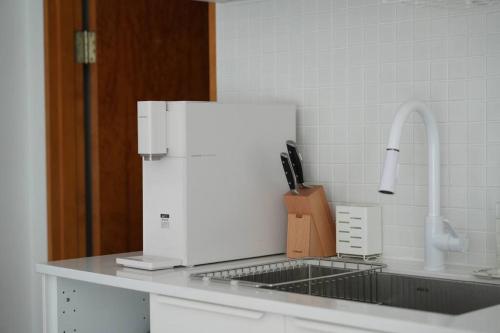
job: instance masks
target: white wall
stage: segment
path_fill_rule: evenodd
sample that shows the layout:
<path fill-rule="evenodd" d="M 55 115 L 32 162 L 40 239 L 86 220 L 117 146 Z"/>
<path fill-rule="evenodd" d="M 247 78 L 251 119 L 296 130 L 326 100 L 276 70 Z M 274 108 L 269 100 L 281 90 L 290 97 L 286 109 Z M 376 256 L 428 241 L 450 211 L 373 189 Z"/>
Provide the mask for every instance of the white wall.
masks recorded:
<path fill-rule="evenodd" d="M 383 0 L 263 0 L 217 4 L 217 71 L 219 100 L 248 102 L 275 101 L 295 102 L 298 106 L 298 138 L 306 163 L 307 180 L 325 185 L 331 202 L 370 202 L 383 204 L 384 234 L 384 251 L 386 256 L 421 260 L 423 256 L 423 221 L 426 214 L 426 156 L 425 133 L 421 122 L 417 117 L 405 128 L 401 153 L 400 182 L 395 196 L 378 195 L 377 191 L 380 171 L 390 124 L 398 104 L 410 98 L 419 98 L 429 104 L 439 121 L 442 144 L 442 198 L 444 214 L 461 233 L 467 233 L 471 240 L 469 253 L 448 255 L 448 262 L 475 265 L 491 264 L 495 258 L 495 202 L 500 201 L 500 5 L 483 8 L 449 10 L 433 7 L 416 7 L 405 4 L 383 4 Z M 466 1 L 454 0 L 447 3 L 458 4 Z"/>
<path fill-rule="evenodd" d="M 43 56 L 43 0 L 0 0 L 0 243 L 0 333 L 41 332 L 41 280 L 39 275 L 34 272 L 35 263 L 46 260 L 46 203 L 44 107 Z"/>

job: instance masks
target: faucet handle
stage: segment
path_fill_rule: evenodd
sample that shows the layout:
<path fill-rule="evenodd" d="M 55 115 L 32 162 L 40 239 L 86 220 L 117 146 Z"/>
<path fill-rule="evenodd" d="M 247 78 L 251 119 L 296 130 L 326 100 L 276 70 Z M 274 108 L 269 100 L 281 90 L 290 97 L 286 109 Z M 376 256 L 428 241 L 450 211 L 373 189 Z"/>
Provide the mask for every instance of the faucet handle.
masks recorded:
<path fill-rule="evenodd" d="M 445 232 L 450 234 L 454 237 L 459 238 L 459 236 L 451 225 L 448 219 L 444 218 L 442 219 L 445 230 Z"/>
<path fill-rule="evenodd" d="M 443 219 L 443 224 L 445 229 L 445 233 L 452 237 L 448 237 L 447 246 L 449 251 L 455 251 L 464 253 L 468 250 L 469 244 L 469 242 L 468 237 L 464 236 L 466 237 L 459 236 L 451 225 L 448 219 Z"/>

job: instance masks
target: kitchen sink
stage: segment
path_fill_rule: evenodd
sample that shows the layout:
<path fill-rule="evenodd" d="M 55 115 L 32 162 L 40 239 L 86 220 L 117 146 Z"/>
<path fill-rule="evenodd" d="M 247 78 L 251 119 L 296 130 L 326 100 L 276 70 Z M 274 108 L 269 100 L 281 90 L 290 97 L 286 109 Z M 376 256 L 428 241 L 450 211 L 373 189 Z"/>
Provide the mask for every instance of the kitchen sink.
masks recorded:
<path fill-rule="evenodd" d="M 495 305 L 500 304 L 500 285 L 483 283 L 406 275 L 384 272 L 385 265 L 361 261 L 347 261 L 343 259 L 322 259 L 286 260 L 268 264 L 243 267 L 232 269 L 194 274 L 193 277 L 212 281 L 227 282 L 260 288 L 331 298 L 342 299 L 376 304 L 388 306 L 455 315 L 461 314 Z"/>
<path fill-rule="evenodd" d="M 420 310 L 455 315 L 461 314 L 495 305 L 500 304 L 500 285 L 435 278 L 421 277 L 398 274 L 384 273 L 376 273 L 377 303 L 390 306 Z"/>
<path fill-rule="evenodd" d="M 396 307 L 456 315 L 500 304 L 500 285 L 414 276 L 381 272 L 373 272 L 368 274 L 352 274 L 341 277 L 334 277 L 316 280 L 310 283 L 300 282 L 272 287 L 262 287 L 266 288 L 324 297 L 344 299 L 365 302 Z"/>

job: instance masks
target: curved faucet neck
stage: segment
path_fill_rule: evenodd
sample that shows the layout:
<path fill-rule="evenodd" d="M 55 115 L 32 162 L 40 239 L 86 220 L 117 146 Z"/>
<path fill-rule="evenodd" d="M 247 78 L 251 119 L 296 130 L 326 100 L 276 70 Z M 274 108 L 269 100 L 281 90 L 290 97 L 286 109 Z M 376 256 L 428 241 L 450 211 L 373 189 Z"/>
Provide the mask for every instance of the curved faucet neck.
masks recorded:
<path fill-rule="evenodd" d="M 400 106 L 394 119 L 391 129 L 388 146 L 388 149 L 394 149 L 399 150 L 399 145 L 403 126 L 411 112 L 417 112 L 421 117 L 426 127 L 428 151 L 428 186 L 429 190 L 428 194 L 429 216 L 440 216 L 440 148 L 438 127 L 434 116 L 428 107 L 424 103 L 417 101 L 409 101 Z"/>

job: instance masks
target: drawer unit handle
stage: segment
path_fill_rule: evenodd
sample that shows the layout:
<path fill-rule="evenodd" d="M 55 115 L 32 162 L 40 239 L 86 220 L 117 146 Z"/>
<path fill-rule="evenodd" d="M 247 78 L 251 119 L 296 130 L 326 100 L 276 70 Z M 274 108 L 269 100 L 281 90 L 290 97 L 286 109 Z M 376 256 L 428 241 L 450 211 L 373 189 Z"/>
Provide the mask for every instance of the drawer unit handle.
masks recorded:
<path fill-rule="evenodd" d="M 359 217 L 350 217 L 350 219 L 360 220 L 363 218 Z"/>
<path fill-rule="evenodd" d="M 351 248 L 355 248 L 360 249 L 363 247 L 359 246 L 350 246 Z"/>
<path fill-rule="evenodd" d="M 350 242 L 349 240 L 339 240 L 339 242 L 347 243 L 351 243 Z"/>
<path fill-rule="evenodd" d="M 362 239 L 362 237 L 358 236 L 350 236 L 350 238 L 357 239 Z"/>
<path fill-rule="evenodd" d="M 347 224 L 351 223 L 350 222 L 346 221 L 338 221 L 338 223 Z"/>
<path fill-rule="evenodd" d="M 360 230 L 363 228 L 361 227 L 349 227 L 352 229 L 356 229 Z"/>
<path fill-rule="evenodd" d="M 339 211 L 336 213 L 341 214 L 349 214 L 349 212 Z"/>
<path fill-rule="evenodd" d="M 264 313 L 237 308 L 230 307 L 201 302 L 169 297 L 161 296 L 157 296 L 157 301 L 160 303 L 176 306 L 210 312 L 251 319 L 259 319 L 263 317 Z"/>
<path fill-rule="evenodd" d="M 341 230 L 339 230 L 339 233 L 351 233 L 349 231 Z"/>
<path fill-rule="evenodd" d="M 317 322 L 313 321 L 299 319 L 297 318 L 293 318 L 293 323 L 298 327 L 305 329 L 319 332 L 336 333 L 369 333 L 373 331 L 362 330 L 346 326 L 326 323 Z"/>

